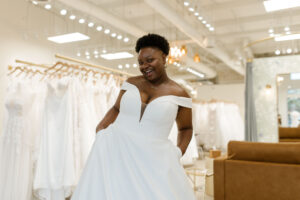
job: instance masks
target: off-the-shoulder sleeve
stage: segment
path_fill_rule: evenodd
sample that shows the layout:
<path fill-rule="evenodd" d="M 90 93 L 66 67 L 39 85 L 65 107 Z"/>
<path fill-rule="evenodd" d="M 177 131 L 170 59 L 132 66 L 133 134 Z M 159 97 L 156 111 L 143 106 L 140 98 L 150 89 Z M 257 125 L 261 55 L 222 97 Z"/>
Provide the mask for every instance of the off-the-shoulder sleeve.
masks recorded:
<path fill-rule="evenodd" d="M 121 87 L 121 90 L 127 90 L 131 88 L 133 86 L 131 85 L 126 81 L 124 81 Z"/>
<path fill-rule="evenodd" d="M 192 108 L 192 100 L 191 98 L 183 97 L 174 97 L 176 98 L 172 98 L 172 101 L 176 104 L 183 107 Z"/>

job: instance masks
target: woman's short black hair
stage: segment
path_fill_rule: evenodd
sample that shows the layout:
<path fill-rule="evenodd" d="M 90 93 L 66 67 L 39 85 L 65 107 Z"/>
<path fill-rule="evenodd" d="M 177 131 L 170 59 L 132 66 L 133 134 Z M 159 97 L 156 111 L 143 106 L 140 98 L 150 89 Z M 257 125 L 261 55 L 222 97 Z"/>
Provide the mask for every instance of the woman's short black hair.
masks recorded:
<path fill-rule="evenodd" d="M 135 51 L 138 53 L 140 50 L 141 49 L 145 47 L 155 47 L 161 50 L 164 54 L 168 55 L 170 49 L 168 41 L 163 37 L 159 35 L 155 34 L 153 34 L 149 33 L 149 34 L 143 36 L 137 40 L 135 48 Z"/>

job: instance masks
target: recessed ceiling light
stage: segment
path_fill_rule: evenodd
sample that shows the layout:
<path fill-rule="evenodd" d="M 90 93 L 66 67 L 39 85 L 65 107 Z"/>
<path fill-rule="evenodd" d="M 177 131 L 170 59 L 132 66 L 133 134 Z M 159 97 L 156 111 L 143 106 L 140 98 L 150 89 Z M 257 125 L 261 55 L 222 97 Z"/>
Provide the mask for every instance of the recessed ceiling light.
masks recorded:
<path fill-rule="evenodd" d="M 201 22 L 204 24 L 208 23 L 204 20 Z"/>
<path fill-rule="evenodd" d="M 127 52 L 118 52 L 118 53 L 102 54 L 101 55 L 102 58 L 109 60 L 119 59 L 130 58 L 134 57 L 133 55 Z"/>
<path fill-rule="evenodd" d="M 129 40 L 129 38 L 125 37 L 123 41 L 126 42 L 130 41 Z"/>
<path fill-rule="evenodd" d="M 93 56 L 96 58 L 99 58 L 99 55 L 97 54 Z"/>
<path fill-rule="evenodd" d="M 280 76 L 277 77 L 277 82 L 282 82 L 284 79 L 284 77 Z"/>
<path fill-rule="evenodd" d="M 288 35 L 292 33 L 289 31 L 286 32 L 287 36 Z"/>
<path fill-rule="evenodd" d="M 290 76 L 290 80 L 300 80 L 300 73 L 296 72 L 297 73 L 291 73 Z"/>
<path fill-rule="evenodd" d="M 133 66 L 135 69 L 137 66 L 137 64 L 134 63 Z"/>
<path fill-rule="evenodd" d="M 190 12 L 194 12 L 194 8 L 190 7 L 189 10 Z"/>
<path fill-rule="evenodd" d="M 100 31 L 104 28 L 101 26 L 97 26 L 96 30 L 99 31 Z"/>
<path fill-rule="evenodd" d="M 110 32 L 110 30 L 109 29 L 105 29 L 104 33 L 107 34 L 111 33 Z"/>
<path fill-rule="evenodd" d="M 112 33 L 111 36 L 111 37 L 115 38 L 113 37 L 116 37 L 117 34 L 116 33 Z"/>
<path fill-rule="evenodd" d="M 70 15 L 69 19 L 74 20 L 76 19 L 76 16 L 74 15 Z"/>
<path fill-rule="evenodd" d="M 50 10 L 52 8 L 51 4 L 46 4 L 44 8 L 48 10 Z"/>
<path fill-rule="evenodd" d="M 214 31 L 215 30 L 214 27 L 210 27 L 209 30 L 210 31 Z"/>
<path fill-rule="evenodd" d="M 123 39 L 122 38 L 122 35 L 118 35 L 117 38 L 119 40 Z"/>
<path fill-rule="evenodd" d="M 212 26 L 210 24 L 206 24 L 206 27 L 209 28 Z"/>
<path fill-rule="evenodd" d="M 79 58 L 81 55 L 81 53 L 79 52 L 76 54 Z"/>
<path fill-rule="evenodd" d="M 295 40 L 300 39 L 300 34 L 292 34 L 288 35 L 284 35 L 278 36 L 273 39 L 276 41 L 282 41 L 291 40 Z"/>
<path fill-rule="evenodd" d="M 197 12 L 194 13 L 195 16 L 199 16 L 199 13 Z"/>
<path fill-rule="evenodd" d="M 62 9 L 60 12 L 61 15 L 66 15 L 67 14 L 67 10 L 66 9 Z"/>
<path fill-rule="evenodd" d="M 48 37 L 48 40 L 53 41 L 53 42 L 61 44 L 62 43 L 76 42 L 77 41 L 87 40 L 91 39 L 87 36 L 83 34 L 76 32 L 75 33 L 65 34 L 56 36 Z"/>
<path fill-rule="evenodd" d="M 103 48 L 102 53 L 106 53 L 108 52 L 104 49 Z"/>
<path fill-rule="evenodd" d="M 90 56 L 86 56 L 87 59 L 90 59 Z"/>
<path fill-rule="evenodd" d="M 96 50 L 92 53 L 96 54 L 100 53 Z"/>
<path fill-rule="evenodd" d="M 184 6 L 189 6 L 189 2 L 185 1 L 184 4 Z"/>
<path fill-rule="evenodd" d="M 37 1 L 33 1 L 32 2 L 34 5 L 38 5 L 38 2 Z"/>
<path fill-rule="evenodd" d="M 94 26 L 94 24 L 95 23 L 92 22 L 88 23 L 88 27 L 90 27 L 90 28 Z"/>
<path fill-rule="evenodd" d="M 276 35 L 274 33 L 270 33 L 269 35 L 270 37 L 274 37 Z"/>
<path fill-rule="evenodd" d="M 281 51 L 280 53 L 280 50 L 277 49 L 275 52 L 276 55 L 280 55 Z"/>
<path fill-rule="evenodd" d="M 131 66 L 128 64 L 126 64 L 125 67 L 128 68 Z"/>
<path fill-rule="evenodd" d="M 269 29 L 268 32 L 270 33 L 274 33 L 274 29 Z"/>
<path fill-rule="evenodd" d="M 198 20 L 202 20 L 203 18 L 204 17 L 200 16 L 199 15 Z"/>
<path fill-rule="evenodd" d="M 292 53 L 292 49 L 290 48 L 289 48 L 285 51 L 289 54 Z"/>
<path fill-rule="evenodd" d="M 86 56 L 90 55 L 90 54 L 87 50 L 85 53 Z"/>
<path fill-rule="evenodd" d="M 201 78 L 204 78 L 205 76 L 205 75 L 191 68 L 187 68 L 187 71 Z"/>
<path fill-rule="evenodd" d="M 124 67 L 122 65 L 118 65 L 118 68 L 121 69 Z"/>
<path fill-rule="evenodd" d="M 284 31 L 290 31 L 290 28 L 288 26 L 284 28 Z"/>
<path fill-rule="evenodd" d="M 283 0 L 285 1 L 279 0 L 268 0 L 263 2 L 265 9 L 268 12 L 276 11 L 278 10 L 291 8 L 295 7 L 299 7 L 300 5 L 300 1 L 298 0 Z"/>
<path fill-rule="evenodd" d="M 80 18 L 78 22 L 81 24 L 85 23 L 85 19 L 81 18 L 81 20 Z"/>

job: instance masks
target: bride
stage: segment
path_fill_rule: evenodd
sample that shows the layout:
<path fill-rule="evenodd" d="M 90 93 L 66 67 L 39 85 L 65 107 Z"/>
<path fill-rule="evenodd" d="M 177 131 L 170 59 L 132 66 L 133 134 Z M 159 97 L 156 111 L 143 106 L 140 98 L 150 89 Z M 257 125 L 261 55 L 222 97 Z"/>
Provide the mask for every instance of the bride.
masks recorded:
<path fill-rule="evenodd" d="M 135 49 L 138 54 L 139 67 L 142 75 L 130 78 L 124 82 L 116 102 L 96 128 L 97 136 L 78 185 L 71 200 L 196 200 L 193 191 L 179 160 L 186 150 L 192 137 L 192 101 L 186 91 L 168 77 L 166 70 L 166 58 L 169 53 L 169 43 L 164 37 L 154 34 L 148 34 L 138 39 Z M 174 146 L 168 138 L 172 125 L 176 120 L 178 128 L 178 137 L 177 146 Z"/>

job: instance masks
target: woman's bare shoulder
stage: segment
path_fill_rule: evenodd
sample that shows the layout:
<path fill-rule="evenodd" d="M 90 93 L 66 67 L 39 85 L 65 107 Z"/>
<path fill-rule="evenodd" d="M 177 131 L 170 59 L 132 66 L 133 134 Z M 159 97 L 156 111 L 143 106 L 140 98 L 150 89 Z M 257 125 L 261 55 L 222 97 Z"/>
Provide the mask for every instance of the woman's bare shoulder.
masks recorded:
<path fill-rule="evenodd" d="M 174 95 L 181 97 L 185 97 L 190 98 L 189 94 L 186 91 L 183 87 L 176 82 L 172 80 L 171 81 L 170 85 L 172 92 L 173 94 L 174 92 Z"/>

